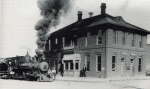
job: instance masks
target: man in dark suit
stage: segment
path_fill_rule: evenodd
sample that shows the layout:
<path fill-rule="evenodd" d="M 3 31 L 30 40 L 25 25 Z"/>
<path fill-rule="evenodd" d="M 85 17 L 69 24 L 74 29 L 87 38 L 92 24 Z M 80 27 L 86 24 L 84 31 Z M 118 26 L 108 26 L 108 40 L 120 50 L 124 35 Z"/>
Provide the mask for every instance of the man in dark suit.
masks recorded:
<path fill-rule="evenodd" d="M 61 61 L 59 71 L 62 77 L 63 77 L 64 73 L 64 65 Z"/>
<path fill-rule="evenodd" d="M 86 73 L 87 67 L 86 69 L 85 63 L 82 70 L 83 72 L 83 77 L 86 77 Z"/>

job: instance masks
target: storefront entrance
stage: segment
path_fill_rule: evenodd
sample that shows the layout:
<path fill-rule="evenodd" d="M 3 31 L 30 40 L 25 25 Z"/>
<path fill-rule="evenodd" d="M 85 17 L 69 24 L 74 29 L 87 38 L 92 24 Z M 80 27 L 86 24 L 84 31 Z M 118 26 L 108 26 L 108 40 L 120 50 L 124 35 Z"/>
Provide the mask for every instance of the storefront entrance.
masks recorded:
<path fill-rule="evenodd" d="M 65 54 L 63 58 L 64 68 L 64 75 L 69 76 L 79 76 L 80 65 L 80 61 L 81 59 L 80 54 L 66 54 L 66 56 Z"/>

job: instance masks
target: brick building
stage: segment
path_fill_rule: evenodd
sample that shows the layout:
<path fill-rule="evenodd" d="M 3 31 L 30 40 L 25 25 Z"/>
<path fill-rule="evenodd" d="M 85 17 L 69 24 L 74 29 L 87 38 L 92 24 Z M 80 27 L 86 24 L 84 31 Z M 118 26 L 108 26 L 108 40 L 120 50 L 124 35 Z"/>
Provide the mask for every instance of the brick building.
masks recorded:
<path fill-rule="evenodd" d="M 96 16 L 94 16 L 84 19 L 82 17 L 82 13 L 80 10 L 78 13 L 78 20 L 74 23 L 67 26 L 57 31 L 52 33 L 49 37 L 47 41 L 45 54 L 50 64 L 57 67 L 58 70 L 58 63 L 63 60 L 64 65 L 65 75 L 70 76 L 79 76 L 79 72 L 83 67 L 85 65 L 87 69 L 87 76 L 90 77 L 108 77 L 129 76 L 144 75 L 145 71 L 146 50 L 147 44 L 147 36 L 150 32 L 139 27 L 133 25 L 125 21 L 121 16 L 117 16 L 115 17 L 110 15 L 106 13 L 106 4 L 102 2 L 101 7 L 101 14 Z"/>

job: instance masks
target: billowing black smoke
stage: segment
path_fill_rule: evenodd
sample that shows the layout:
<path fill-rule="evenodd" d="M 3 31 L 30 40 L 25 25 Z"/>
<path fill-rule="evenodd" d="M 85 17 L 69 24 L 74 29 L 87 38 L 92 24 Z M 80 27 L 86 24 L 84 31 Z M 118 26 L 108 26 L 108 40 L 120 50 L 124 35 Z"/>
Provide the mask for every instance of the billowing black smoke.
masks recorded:
<path fill-rule="evenodd" d="M 47 38 L 47 33 L 50 31 L 51 27 L 54 27 L 58 25 L 60 21 L 59 21 L 61 16 L 67 13 L 71 5 L 71 0 L 39 0 L 38 2 L 38 6 L 41 11 L 41 14 L 43 18 L 40 20 L 39 21 L 36 25 L 35 28 L 37 30 L 37 34 L 38 38 L 37 43 L 38 49 L 40 49 L 44 50 L 45 43 Z"/>

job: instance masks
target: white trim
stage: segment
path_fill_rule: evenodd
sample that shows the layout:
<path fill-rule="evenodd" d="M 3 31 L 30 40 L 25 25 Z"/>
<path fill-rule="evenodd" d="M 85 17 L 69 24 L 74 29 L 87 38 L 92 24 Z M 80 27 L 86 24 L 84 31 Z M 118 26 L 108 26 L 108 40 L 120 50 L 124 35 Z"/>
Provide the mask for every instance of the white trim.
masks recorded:
<path fill-rule="evenodd" d="M 86 48 L 88 44 L 87 37 L 85 37 L 85 46 Z"/>
<path fill-rule="evenodd" d="M 68 54 L 64 55 L 62 60 L 81 60 L 81 55 L 79 54 Z"/>
<path fill-rule="evenodd" d="M 98 45 L 98 34 L 96 37 L 96 45 Z"/>
<path fill-rule="evenodd" d="M 55 38 L 55 44 L 58 44 L 58 38 Z"/>
<path fill-rule="evenodd" d="M 49 40 L 49 52 L 51 49 L 51 40 Z"/>
<path fill-rule="evenodd" d="M 96 66 L 95 64 L 96 68 L 96 72 L 98 72 L 97 67 L 97 63 L 98 55 L 96 55 Z"/>
<path fill-rule="evenodd" d="M 96 38 L 96 45 L 101 45 L 103 43 L 102 40 L 102 36 L 97 35 Z M 101 37 L 101 43 L 97 43 L 99 42 L 99 37 Z"/>
<path fill-rule="evenodd" d="M 71 70 L 71 64 L 72 63 L 68 62 L 68 70 Z"/>
<path fill-rule="evenodd" d="M 85 58 L 84 63 L 87 68 L 87 55 L 85 55 Z"/>

